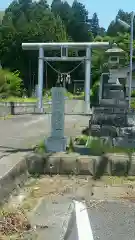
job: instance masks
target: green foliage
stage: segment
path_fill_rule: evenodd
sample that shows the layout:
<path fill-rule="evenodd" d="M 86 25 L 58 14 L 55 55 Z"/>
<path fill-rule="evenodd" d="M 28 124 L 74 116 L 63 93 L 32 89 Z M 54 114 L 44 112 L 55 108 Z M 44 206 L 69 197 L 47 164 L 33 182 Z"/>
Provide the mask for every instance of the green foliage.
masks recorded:
<path fill-rule="evenodd" d="M 72 137 L 70 137 L 69 145 L 67 151 L 68 153 L 75 152 L 74 145 L 74 143 Z"/>
<path fill-rule="evenodd" d="M 124 32 L 125 34 L 125 30 L 124 27 L 120 25 L 117 21 L 117 19 L 120 19 L 128 23 L 129 25 L 130 23 L 130 17 L 131 19 L 130 14 L 131 13 L 125 12 L 121 9 L 118 11 L 118 15 L 117 13 L 115 20 L 113 20 L 110 24 L 108 28 L 107 33 L 109 36 L 116 36 L 119 32 L 123 34 Z"/>
<path fill-rule="evenodd" d="M 2 21 L 4 15 L 4 11 L 0 11 L 0 23 L 1 25 Z"/>
<path fill-rule="evenodd" d="M 135 100 L 132 100 L 131 104 L 131 108 L 134 109 L 135 109 Z"/>
<path fill-rule="evenodd" d="M 99 94 L 98 96 L 99 90 L 99 81 L 95 82 L 92 88 L 91 93 L 91 104 L 97 104 L 98 102 L 98 98 Z"/>
<path fill-rule="evenodd" d="M 107 32 L 100 25 L 97 13 L 94 13 L 90 19 L 86 6 L 78 1 L 74 0 L 71 6 L 67 2 L 59 0 L 53 0 L 51 6 L 49 6 L 46 0 L 33 1 L 31 0 L 20 0 L 18 1 L 14 0 L 4 12 L 0 12 L 0 20 L 2 20 L 0 27 L 0 57 L 3 67 L 9 69 L 13 72 L 17 68 L 23 81 L 24 87 L 31 96 L 38 79 L 37 59 L 38 55 L 36 51 L 22 51 L 21 46 L 22 42 L 57 42 L 68 41 L 79 42 L 102 41 L 115 41 L 126 53 L 126 57 L 124 65 L 129 62 L 129 34 L 115 20 L 119 18 L 130 23 L 130 14 L 120 9 L 115 19 L 110 23 Z M 92 85 L 99 80 L 100 75 L 104 65 L 104 50 L 98 50 L 93 50 L 92 57 Z M 50 88 L 56 84 L 57 74 L 49 67 L 47 67 L 47 87 L 44 81 L 44 87 Z M 58 62 L 53 64 L 54 67 L 62 72 L 67 72 L 76 66 L 74 62 L 62 63 Z M 72 73 L 72 79 L 84 79 L 84 64 L 82 64 L 76 72 Z M 84 55 L 84 51 L 70 51 L 70 55 Z M 46 56 L 52 56 L 52 50 L 46 50 Z M 53 54 L 56 56 L 60 53 L 56 50 Z M 6 86 L 3 86 L 3 91 L 5 91 Z M 81 28 L 81 34 L 79 33 Z"/>
<path fill-rule="evenodd" d="M 100 156 L 101 155 L 107 153 L 124 153 L 131 157 L 132 155 L 135 151 L 135 149 L 133 148 L 125 148 L 113 146 L 107 141 L 104 141 L 103 139 L 96 137 L 91 137 L 91 135 L 88 139 L 87 143 L 87 147 L 89 147 L 91 151 L 91 153 L 93 153 Z"/>
<path fill-rule="evenodd" d="M 22 79 L 18 76 L 20 75 L 19 71 L 11 72 L 8 70 L 0 69 L 0 97 L 5 97 L 3 98 L 10 96 L 19 96 L 17 97 L 21 96 L 22 90 Z"/>
<path fill-rule="evenodd" d="M 75 138 L 75 143 L 78 145 L 86 145 L 88 138 L 88 136 L 82 135 Z"/>
<path fill-rule="evenodd" d="M 101 139 L 96 137 L 92 137 L 90 136 L 87 143 L 87 147 L 90 148 L 90 152 L 95 155 L 96 153 L 97 157 L 99 154 L 99 156 L 103 154 L 104 153 L 108 152 L 110 148 L 110 144 L 108 143 L 103 143 L 105 142 Z"/>
<path fill-rule="evenodd" d="M 5 102 L 16 102 L 20 103 L 18 102 L 31 103 L 36 103 L 38 99 L 36 98 L 27 98 L 12 96 L 10 96 L 8 97 L 6 99 L 4 98 L 5 99 L 0 99 L 1 103 L 2 101 Z"/>
<path fill-rule="evenodd" d="M 133 92 L 132 90 L 132 95 L 131 95 L 134 99 L 135 97 L 135 89 Z"/>
<path fill-rule="evenodd" d="M 46 153 L 47 151 L 45 144 L 45 141 L 41 141 L 39 144 L 34 147 L 34 151 L 37 153 Z"/>

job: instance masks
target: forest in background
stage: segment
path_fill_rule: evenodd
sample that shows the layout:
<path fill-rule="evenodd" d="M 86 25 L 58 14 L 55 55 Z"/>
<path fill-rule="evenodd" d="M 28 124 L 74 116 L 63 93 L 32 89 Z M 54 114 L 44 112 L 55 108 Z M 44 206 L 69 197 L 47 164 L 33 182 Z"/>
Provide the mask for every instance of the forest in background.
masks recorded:
<path fill-rule="evenodd" d="M 115 42 L 126 52 L 125 65 L 127 65 L 129 60 L 130 35 L 116 20 L 118 18 L 130 24 L 130 13 L 124 11 L 120 9 L 115 19 L 109 25 L 108 29 L 106 30 L 101 26 L 96 12 L 91 16 L 90 11 L 89 13 L 83 4 L 78 1 L 74 0 L 73 4 L 69 6 L 68 2 L 59 0 L 53 0 L 53 1 L 50 7 L 46 0 L 39 0 L 38 2 L 30 0 L 14 0 L 7 8 L 4 13 L 0 13 L 0 57 L 2 67 L 14 72 L 15 71 L 20 72 L 20 76 L 23 81 L 23 86 L 28 92 L 30 96 L 37 82 L 38 64 L 38 51 L 23 51 L 21 46 L 22 42 L 68 42 L 66 41 L 79 42 L 106 41 Z M 92 85 L 98 80 L 101 73 L 104 62 L 104 57 L 103 50 L 93 50 L 92 55 Z M 57 62 L 51 63 L 53 67 L 63 72 L 67 72 L 74 68 L 79 63 L 71 62 Z M 47 80 L 44 81 L 44 88 L 50 88 L 55 85 L 57 79 L 57 75 L 48 65 L 47 70 Z M 84 79 L 84 63 L 71 75 L 71 79 Z M 45 55 L 48 56 L 57 55 L 57 52 L 45 51 Z M 71 52 L 71 55 L 76 55 L 76 52 Z M 0 83 L 0 89 L 2 84 Z"/>

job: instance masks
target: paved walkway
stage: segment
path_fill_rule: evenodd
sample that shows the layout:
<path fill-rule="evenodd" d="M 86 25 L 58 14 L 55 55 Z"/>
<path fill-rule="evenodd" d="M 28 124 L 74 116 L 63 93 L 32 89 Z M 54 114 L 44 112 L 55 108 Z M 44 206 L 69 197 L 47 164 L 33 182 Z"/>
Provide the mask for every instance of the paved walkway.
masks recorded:
<path fill-rule="evenodd" d="M 43 140 L 45 136 L 49 136 L 50 132 L 51 122 L 51 115 L 47 114 L 49 115 L 28 115 L 16 116 L 16 117 L 4 120 L 0 120 L 0 158 L 5 154 L 8 152 L 8 154 L 12 152 L 19 151 L 25 151 L 29 150 L 32 146 Z M 69 137 L 70 136 L 75 136 L 81 134 L 81 130 L 87 126 L 88 125 L 89 117 L 76 115 L 69 115 L 65 116 L 65 135 Z"/>

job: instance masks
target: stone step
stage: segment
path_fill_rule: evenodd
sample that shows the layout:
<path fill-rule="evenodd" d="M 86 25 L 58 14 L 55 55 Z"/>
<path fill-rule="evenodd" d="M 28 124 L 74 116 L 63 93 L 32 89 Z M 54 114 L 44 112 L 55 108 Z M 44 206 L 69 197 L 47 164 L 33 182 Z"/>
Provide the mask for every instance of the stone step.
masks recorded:
<path fill-rule="evenodd" d="M 119 147 L 126 148 L 131 148 L 135 149 L 135 138 L 133 137 L 134 138 L 119 137 L 115 138 L 113 142 L 114 142 L 114 145 Z"/>
<path fill-rule="evenodd" d="M 126 113 L 131 114 L 135 114 L 135 110 L 133 109 L 128 109 L 124 107 L 116 107 L 118 106 L 113 107 L 109 106 L 111 107 L 106 107 L 100 106 L 98 107 L 94 107 L 93 110 L 93 114 L 98 114 L 99 112 L 99 114 L 103 113 L 108 114 L 128 114 Z"/>
<path fill-rule="evenodd" d="M 103 126 L 97 125 L 91 125 L 90 130 L 90 132 L 92 136 L 96 136 L 100 137 L 104 136 L 117 137 L 119 134 L 119 129 L 117 127 L 108 125 L 101 125 Z"/>
<path fill-rule="evenodd" d="M 98 125 L 109 125 L 119 127 L 124 126 L 122 127 L 127 126 L 128 126 L 128 120 L 126 115 L 122 114 L 93 114 L 91 122 L 91 124 Z"/>
<path fill-rule="evenodd" d="M 110 107 L 111 106 L 116 107 L 116 105 L 120 107 L 128 107 L 128 101 L 126 100 L 120 100 L 116 101 L 116 99 L 103 99 L 101 100 L 100 101 L 100 106 L 108 107 L 106 106 Z"/>

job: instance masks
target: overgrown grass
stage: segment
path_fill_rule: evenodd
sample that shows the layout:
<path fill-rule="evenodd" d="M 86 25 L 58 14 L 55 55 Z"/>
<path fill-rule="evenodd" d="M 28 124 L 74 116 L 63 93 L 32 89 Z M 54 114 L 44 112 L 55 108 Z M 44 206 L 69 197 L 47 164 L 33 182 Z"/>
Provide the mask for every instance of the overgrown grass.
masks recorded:
<path fill-rule="evenodd" d="M 4 99 L 0 98 L 0 102 L 21 102 L 28 103 L 32 102 L 34 103 L 38 101 L 38 98 L 34 97 L 27 98 L 21 97 L 23 98 L 19 97 L 9 96 L 11 97 L 3 98 Z M 75 95 L 69 92 L 66 92 L 65 95 L 65 97 L 68 97 L 68 99 L 78 99 L 83 98 L 84 94 L 85 93 L 80 93 L 79 95 Z M 43 102 L 46 102 L 51 100 L 52 98 L 50 92 L 46 92 L 44 96 L 43 97 Z"/>
<path fill-rule="evenodd" d="M 33 150 L 37 153 L 46 153 L 47 151 L 47 149 L 45 145 L 45 140 L 40 142 L 39 141 L 39 145 L 38 143 L 37 145 L 33 147 Z"/>
<path fill-rule="evenodd" d="M 120 186 L 124 187 L 122 186 L 127 185 L 135 184 L 135 176 L 126 176 L 128 177 L 122 176 L 103 176 L 101 180 L 101 182 L 105 184 L 105 185 L 112 186 L 112 187 L 117 186 L 122 187 Z M 97 187 L 99 183 L 100 182 L 97 182 Z M 96 187 L 96 183 L 95 181 L 95 185 Z"/>
<path fill-rule="evenodd" d="M 86 146 L 86 147 L 91 149 L 92 151 L 93 152 L 94 152 L 99 155 L 103 153 L 103 152 L 106 153 L 123 153 L 128 155 L 128 156 L 133 154 L 135 152 L 135 148 L 128 148 L 112 146 L 107 142 L 105 142 L 101 139 L 97 137 L 88 136 L 84 135 L 80 135 L 82 136 L 77 136 L 74 141 L 75 144 L 80 145 Z"/>
<path fill-rule="evenodd" d="M 132 100 L 131 104 L 131 108 L 134 109 L 135 109 L 135 100 Z"/>
<path fill-rule="evenodd" d="M 124 153 L 129 155 L 134 153 L 135 152 L 135 148 L 128 148 L 113 146 L 107 142 L 105 142 L 99 138 L 95 138 L 89 137 L 89 138 L 88 142 L 87 147 L 91 148 L 92 150 L 96 152 L 98 151 L 102 153 L 102 152 L 107 153 Z"/>
<path fill-rule="evenodd" d="M 13 117 L 13 115 L 9 114 L 1 117 L 0 116 L 0 120 L 5 120 L 9 119 Z"/>
<path fill-rule="evenodd" d="M 69 98 L 67 99 L 83 99 L 84 95 L 84 92 L 79 93 L 77 94 L 73 94 L 69 92 L 67 92 L 66 91 L 65 96 Z"/>
<path fill-rule="evenodd" d="M 73 141 L 72 137 L 70 137 L 69 144 L 67 147 L 67 153 L 70 153 L 75 152 L 74 143 L 74 139 Z"/>

